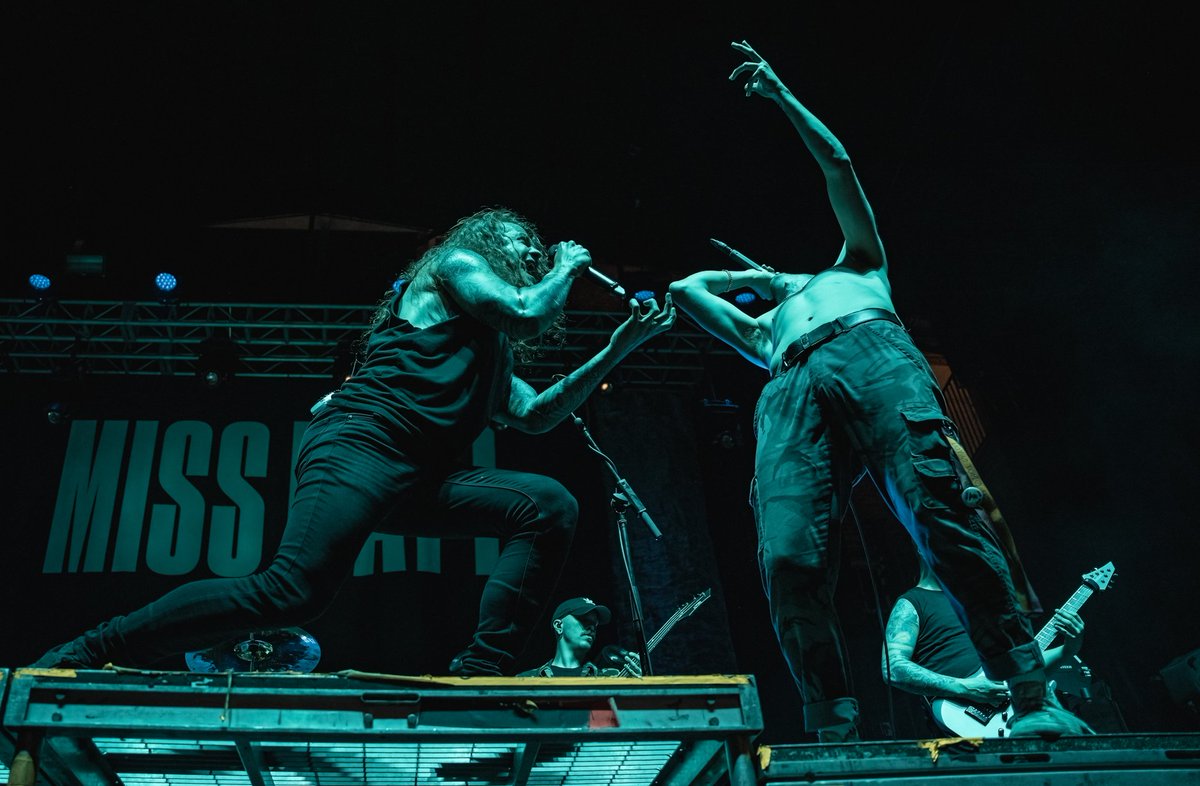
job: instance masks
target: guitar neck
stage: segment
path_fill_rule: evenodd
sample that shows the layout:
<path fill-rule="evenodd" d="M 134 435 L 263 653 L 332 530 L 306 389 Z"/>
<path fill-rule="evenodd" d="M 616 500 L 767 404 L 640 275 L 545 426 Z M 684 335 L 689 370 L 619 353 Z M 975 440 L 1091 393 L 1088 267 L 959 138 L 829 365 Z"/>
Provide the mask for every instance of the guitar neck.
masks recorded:
<path fill-rule="evenodd" d="M 694 612 L 711 594 L 711 590 L 708 590 L 687 603 L 677 608 L 673 614 L 646 643 L 646 652 L 650 652 L 672 628 L 678 621 Z M 630 673 L 628 667 L 623 667 L 618 676 L 626 676 Z"/>
<path fill-rule="evenodd" d="M 647 642 L 647 651 L 652 651 L 657 644 L 683 616 L 688 607 L 685 605 L 677 610 L 659 629 Z"/>
<path fill-rule="evenodd" d="M 1075 592 L 1063 605 L 1061 609 L 1072 612 L 1077 612 L 1087 600 L 1094 594 L 1094 590 L 1086 584 L 1082 584 Z M 1048 621 L 1037 634 L 1035 638 L 1041 650 L 1045 651 L 1054 639 L 1058 632 L 1052 621 Z"/>

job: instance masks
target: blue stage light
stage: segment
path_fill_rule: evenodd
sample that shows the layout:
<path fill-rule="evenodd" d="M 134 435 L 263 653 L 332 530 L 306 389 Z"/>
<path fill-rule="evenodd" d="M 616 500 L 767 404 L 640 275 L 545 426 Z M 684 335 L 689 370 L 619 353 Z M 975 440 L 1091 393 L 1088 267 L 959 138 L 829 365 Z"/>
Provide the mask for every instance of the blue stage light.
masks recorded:
<path fill-rule="evenodd" d="M 408 281 L 403 277 L 399 277 L 393 282 L 392 286 L 393 292 L 399 293 Z"/>
<path fill-rule="evenodd" d="M 655 298 L 656 294 L 653 290 L 639 290 L 634 293 L 634 297 L 637 301 L 642 302 Z"/>
<path fill-rule="evenodd" d="M 739 304 L 746 305 L 755 302 L 757 298 L 756 294 L 752 292 L 743 292 L 737 294 L 734 299 Z"/>
<path fill-rule="evenodd" d="M 51 285 L 51 280 L 48 276 L 39 273 L 39 274 L 31 274 L 28 280 L 31 287 L 36 290 L 40 291 L 44 291 L 49 289 Z"/>
<path fill-rule="evenodd" d="M 176 278 L 173 274 L 166 272 L 161 272 L 156 275 L 155 280 L 155 284 L 159 291 L 165 293 L 171 292 L 176 288 L 178 283 Z"/>

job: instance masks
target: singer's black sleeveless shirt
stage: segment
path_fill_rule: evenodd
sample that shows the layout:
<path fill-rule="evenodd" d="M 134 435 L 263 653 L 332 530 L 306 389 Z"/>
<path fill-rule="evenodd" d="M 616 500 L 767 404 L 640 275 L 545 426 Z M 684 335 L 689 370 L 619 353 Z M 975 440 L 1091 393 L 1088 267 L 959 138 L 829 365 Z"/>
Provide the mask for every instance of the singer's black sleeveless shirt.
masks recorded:
<path fill-rule="evenodd" d="M 401 294 L 396 295 L 388 307 L 388 315 L 373 328 L 367 341 L 364 363 L 333 395 L 328 405 L 335 410 L 371 413 L 381 418 L 394 432 L 400 445 L 416 454 L 452 458 L 462 455 L 502 408 L 507 406 L 514 360 L 507 336 L 464 314 L 425 328 L 417 328 L 398 316 Z"/>

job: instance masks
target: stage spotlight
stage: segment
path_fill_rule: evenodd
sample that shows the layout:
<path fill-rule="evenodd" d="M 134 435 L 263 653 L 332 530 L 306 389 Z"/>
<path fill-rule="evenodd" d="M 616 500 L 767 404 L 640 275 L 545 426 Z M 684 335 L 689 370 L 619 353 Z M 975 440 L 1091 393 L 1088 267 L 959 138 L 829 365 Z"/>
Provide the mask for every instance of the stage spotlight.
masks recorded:
<path fill-rule="evenodd" d="M 204 340 L 199 346 L 199 355 L 196 367 L 197 376 L 210 388 L 215 388 L 228 381 L 234 374 L 238 359 L 238 350 L 235 344 L 228 338 L 214 336 Z"/>
<path fill-rule="evenodd" d="M 738 419 L 739 405 L 729 399 L 706 398 L 701 401 L 704 414 L 705 428 L 710 444 L 724 451 L 731 451 L 743 444 L 742 430 Z"/>
<path fill-rule="evenodd" d="M 610 381 L 606 380 L 601 382 L 598 388 L 602 394 L 606 394 L 611 393 L 614 389 L 614 384 Z"/>
<path fill-rule="evenodd" d="M 642 302 L 655 298 L 656 294 L 653 290 L 643 289 L 645 290 L 639 290 L 634 293 L 634 297 L 637 301 Z"/>
<path fill-rule="evenodd" d="M 60 425 L 66 422 L 70 419 L 70 411 L 69 407 L 61 402 L 52 402 L 46 407 L 45 414 L 48 422 L 53 425 Z"/>
<path fill-rule="evenodd" d="M 392 289 L 395 293 L 399 293 L 408 281 L 403 277 L 398 277 L 392 284 Z"/>
<path fill-rule="evenodd" d="M 155 278 L 155 285 L 159 292 L 163 294 L 168 294 L 173 292 L 176 288 L 178 284 L 177 278 L 172 274 L 168 272 L 159 272 Z"/>
<path fill-rule="evenodd" d="M 738 304 L 747 305 L 753 303 L 758 299 L 755 293 L 751 292 L 741 292 L 736 295 L 734 299 Z"/>
<path fill-rule="evenodd" d="M 31 288 L 38 294 L 44 294 L 52 287 L 52 282 L 49 276 L 40 273 L 36 273 L 29 276 L 28 281 Z"/>

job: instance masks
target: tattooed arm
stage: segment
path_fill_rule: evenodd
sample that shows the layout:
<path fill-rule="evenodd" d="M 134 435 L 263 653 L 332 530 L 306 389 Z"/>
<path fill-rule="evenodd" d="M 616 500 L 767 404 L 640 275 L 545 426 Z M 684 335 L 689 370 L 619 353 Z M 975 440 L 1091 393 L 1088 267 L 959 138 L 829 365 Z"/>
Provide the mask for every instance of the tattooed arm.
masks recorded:
<path fill-rule="evenodd" d="M 579 406 L 624 357 L 651 337 L 670 329 L 675 320 L 675 310 L 668 293 L 661 310 L 652 298 L 641 305 L 635 300 L 630 301 L 631 316 L 615 330 L 608 344 L 598 353 L 577 369 L 539 394 L 526 382 L 514 376 L 508 410 L 497 417 L 499 422 L 529 433 L 543 433 L 557 425 Z"/>
<path fill-rule="evenodd" d="M 1002 701 L 1008 696 L 1006 684 L 989 680 L 980 673 L 967 678 L 957 678 L 937 673 L 915 663 L 912 659 L 920 626 L 920 618 L 914 605 L 905 599 L 899 599 L 893 608 L 886 627 L 885 651 L 882 665 L 884 680 L 894 687 L 919 695 L 930 697 L 936 696 L 988 702 Z"/>
<path fill-rule="evenodd" d="M 586 249 L 570 241 L 559 244 L 553 269 L 539 282 L 530 286 L 516 287 L 497 276 L 483 257 L 464 249 L 455 250 L 438 263 L 432 274 L 439 289 L 449 294 L 454 303 L 474 318 L 515 339 L 533 338 L 548 329 L 564 308 L 569 290 L 576 277 L 591 264 L 591 257 Z"/>

